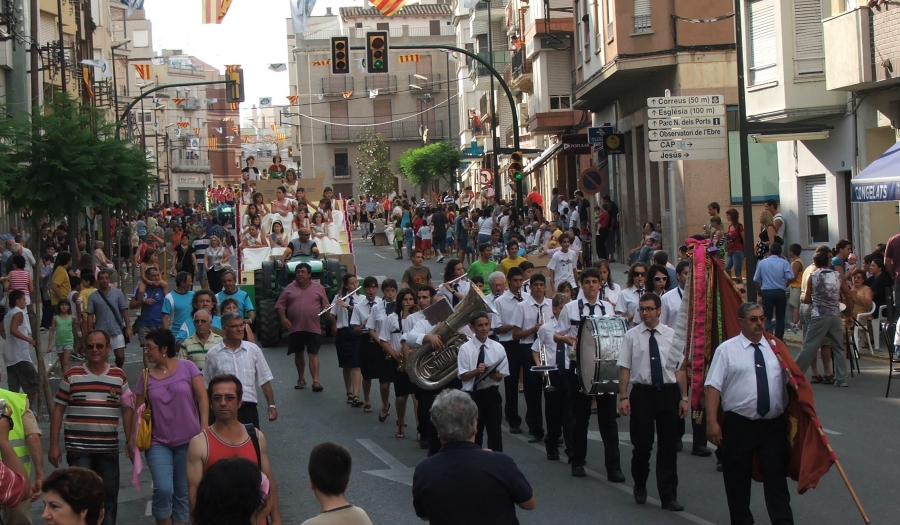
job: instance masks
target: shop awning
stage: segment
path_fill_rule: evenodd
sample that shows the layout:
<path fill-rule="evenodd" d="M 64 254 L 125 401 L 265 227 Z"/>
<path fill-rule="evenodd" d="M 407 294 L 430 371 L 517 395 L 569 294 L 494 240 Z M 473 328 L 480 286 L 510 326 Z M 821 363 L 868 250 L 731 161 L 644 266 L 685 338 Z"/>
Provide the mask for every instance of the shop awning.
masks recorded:
<path fill-rule="evenodd" d="M 536 158 L 530 162 L 524 169 L 524 174 L 528 175 L 548 161 L 562 146 L 562 143 L 557 143 L 552 145 L 546 149 Z"/>
<path fill-rule="evenodd" d="M 896 201 L 900 200 L 900 143 L 896 143 L 855 177 L 852 181 L 852 202 L 877 202 Z"/>

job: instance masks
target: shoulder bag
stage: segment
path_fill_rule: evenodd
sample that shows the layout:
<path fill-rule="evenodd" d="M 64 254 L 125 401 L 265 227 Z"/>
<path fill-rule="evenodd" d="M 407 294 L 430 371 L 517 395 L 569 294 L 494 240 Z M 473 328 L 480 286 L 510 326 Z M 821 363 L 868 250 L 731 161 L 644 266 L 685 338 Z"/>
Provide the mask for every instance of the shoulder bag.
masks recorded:
<path fill-rule="evenodd" d="M 149 368 L 143 370 L 143 379 L 144 385 L 143 392 L 144 408 L 138 429 L 137 436 L 136 445 L 139 451 L 146 451 L 151 447 L 152 441 L 152 425 L 151 408 L 148 395 Z"/>
<path fill-rule="evenodd" d="M 97 290 L 97 292 L 113 314 L 114 317 L 121 328 L 124 341 L 126 345 L 130 343 L 130 339 L 126 333 L 126 327 L 122 318 L 120 314 L 111 304 L 106 297 L 106 296 L 101 290 Z"/>

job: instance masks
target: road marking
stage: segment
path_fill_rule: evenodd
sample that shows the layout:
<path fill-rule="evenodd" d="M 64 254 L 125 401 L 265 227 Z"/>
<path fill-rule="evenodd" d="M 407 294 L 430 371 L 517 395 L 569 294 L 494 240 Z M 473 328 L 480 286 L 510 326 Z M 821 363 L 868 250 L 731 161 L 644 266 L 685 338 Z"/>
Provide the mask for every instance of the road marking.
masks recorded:
<path fill-rule="evenodd" d="M 388 469 L 364 471 L 365 473 L 403 484 L 408 486 L 412 486 L 414 467 L 407 467 L 400 461 L 373 441 L 369 439 L 357 439 L 358 442 L 389 467 Z"/>
<path fill-rule="evenodd" d="M 827 429 L 823 427 L 823 431 L 827 434 L 836 435 L 841 435 L 842 433 L 835 431 Z"/>
<path fill-rule="evenodd" d="M 148 517 L 152 516 L 152 500 L 147 502 L 145 509 L 144 516 Z"/>
<path fill-rule="evenodd" d="M 378 253 L 373 254 L 383 259 L 387 259 L 386 258 L 385 256 Z"/>

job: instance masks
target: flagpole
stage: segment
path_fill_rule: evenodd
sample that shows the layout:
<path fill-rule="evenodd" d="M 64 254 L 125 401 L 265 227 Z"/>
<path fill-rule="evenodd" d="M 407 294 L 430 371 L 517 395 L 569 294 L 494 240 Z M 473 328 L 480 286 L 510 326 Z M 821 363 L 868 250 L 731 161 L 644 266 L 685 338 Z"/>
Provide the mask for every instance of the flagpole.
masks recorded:
<path fill-rule="evenodd" d="M 866 524 L 870 524 L 871 522 L 844 470 L 834 450 L 831 445 L 817 416 L 811 418 L 823 443 L 826 447 L 836 467 L 863 519 Z M 795 391 L 799 392 L 799 387 L 787 364 L 779 352 L 775 352 L 778 359 L 787 375 L 789 384 Z"/>

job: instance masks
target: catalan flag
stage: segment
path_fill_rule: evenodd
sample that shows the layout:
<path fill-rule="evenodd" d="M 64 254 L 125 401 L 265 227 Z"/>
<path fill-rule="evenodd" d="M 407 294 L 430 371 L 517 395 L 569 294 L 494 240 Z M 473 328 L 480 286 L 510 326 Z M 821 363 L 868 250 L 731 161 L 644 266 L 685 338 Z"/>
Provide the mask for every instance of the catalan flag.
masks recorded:
<path fill-rule="evenodd" d="M 281 142 L 283 142 L 286 138 L 286 133 L 277 133 L 276 136 L 276 141 Z"/>
<path fill-rule="evenodd" d="M 94 98 L 94 92 L 92 88 L 92 85 L 90 73 L 90 67 L 86 66 L 82 66 L 82 79 L 84 84 L 85 92 L 89 98 Z"/>
<path fill-rule="evenodd" d="M 217 138 L 215 137 L 209 137 L 208 140 L 208 149 L 212 150 L 217 148 Z"/>
<path fill-rule="evenodd" d="M 140 79 L 145 80 L 150 80 L 151 76 L 151 64 L 133 64 L 134 67 Z"/>
<path fill-rule="evenodd" d="M 286 98 L 289 100 L 290 105 L 296 105 L 299 99 L 299 95 L 290 95 Z"/>
<path fill-rule="evenodd" d="M 239 103 L 235 102 L 229 104 L 229 109 L 232 111 L 237 111 L 239 108 Z"/>
<path fill-rule="evenodd" d="M 202 0 L 202 24 L 221 24 L 233 0 Z"/>
<path fill-rule="evenodd" d="M 352 91 L 348 91 L 346 92 L 342 92 L 343 98 L 348 99 L 349 99 L 353 92 Z"/>
<path fill-rule="evenodd" d="M 178 128 L 184 129 L 188 128 L 190 126 L 190 122 L 177 122 L 176 124 Z"/>
<path fill-rule="evenodd" d="M 273 124 L 272 123 L 271 128 L 273 131 L 273 132 L 277 132 L 278 128 L 278 126 L 277 124 Z"/>
<path fill-rule="evenodd" d="M 311 65 L 314 66 L 325 66 L 330 65 L 330 59 L 326 60 L 319 60 L 313 61 Z"/>
<path fill-rule="evenodd" d="M 405 4 L 407 0 L 373 0 L 372 5 L 383 15 L 389 17 L 397 13 Z"/>
<path fill-rule="evenodd" d="M 199 127 L 195 127 L 194 129 L 193 127 L 194 134 L 199 136 L 201 133 L 201 128 Z"/>
<path fill-rule="evenodd" d="M 187 98 L 172 98 L 173 102 L 177 105 L 180 105 L 186 102 Z"/>
<path fill-rule="evenodd" d="M 420 62 L 420 55 L 418 54 L 412 54 L 410 55 L 400 55 L 399 54 L 398 59 L 400 63 L 411 62 Z"/>

